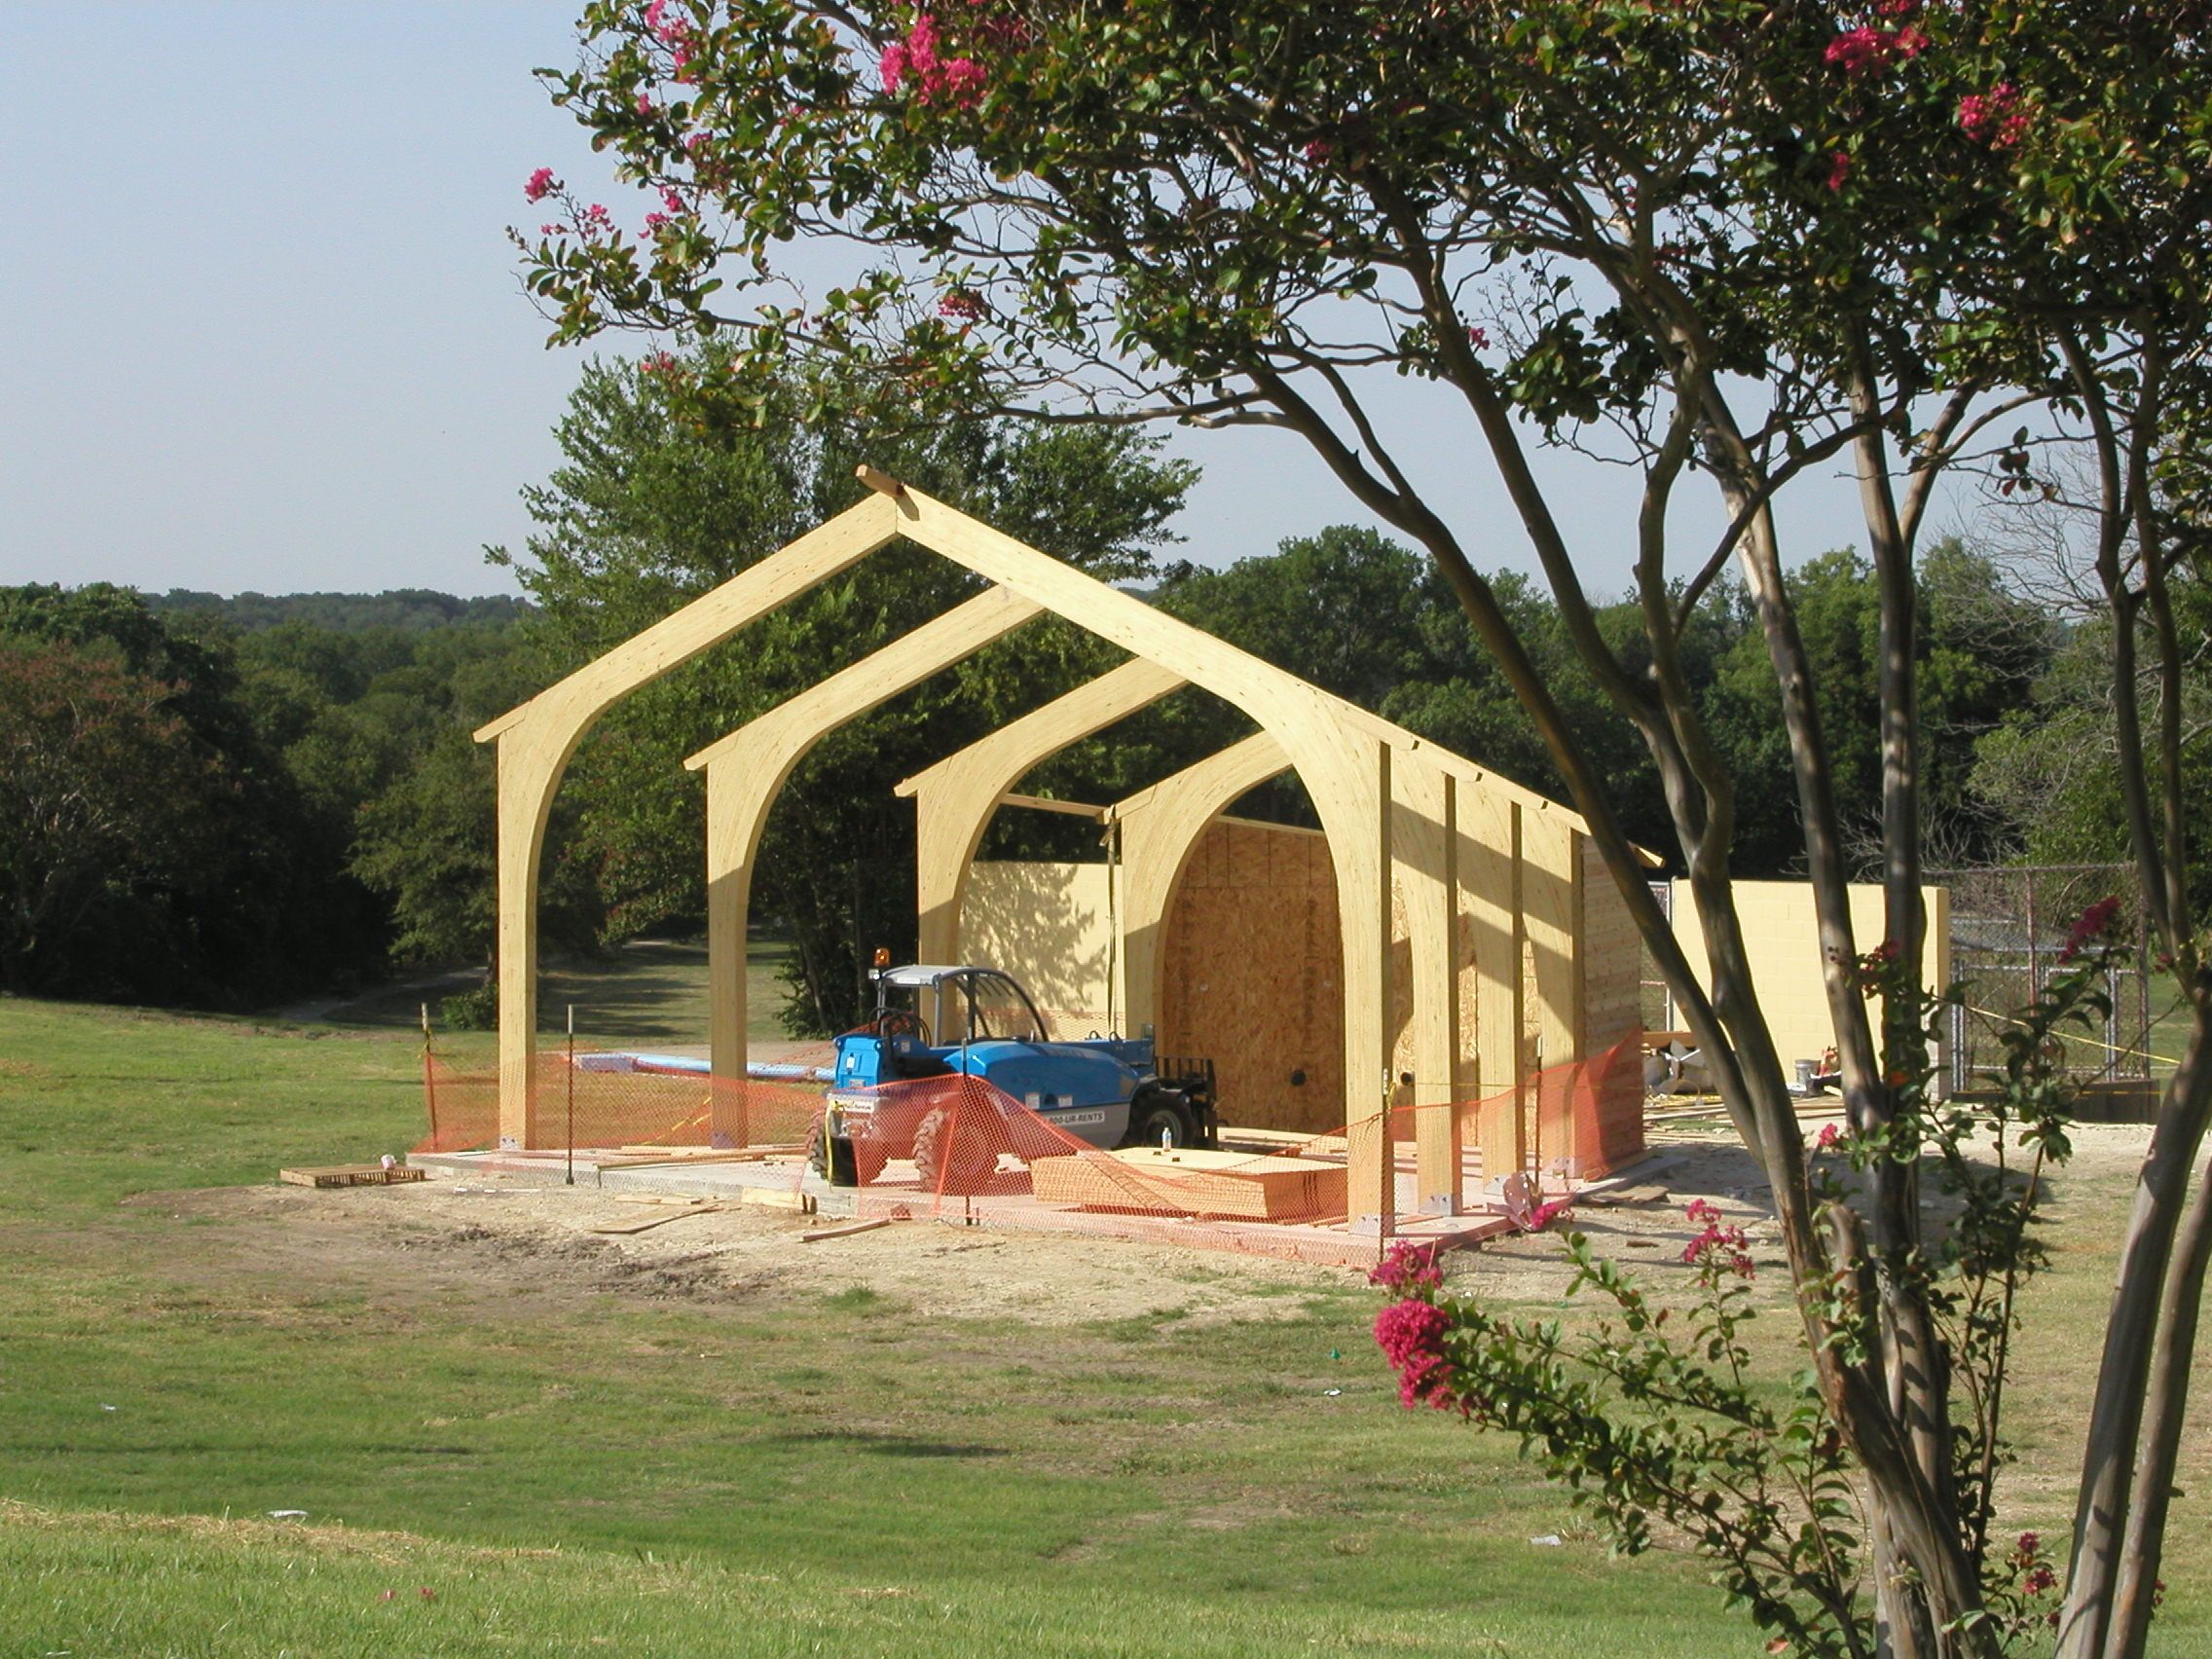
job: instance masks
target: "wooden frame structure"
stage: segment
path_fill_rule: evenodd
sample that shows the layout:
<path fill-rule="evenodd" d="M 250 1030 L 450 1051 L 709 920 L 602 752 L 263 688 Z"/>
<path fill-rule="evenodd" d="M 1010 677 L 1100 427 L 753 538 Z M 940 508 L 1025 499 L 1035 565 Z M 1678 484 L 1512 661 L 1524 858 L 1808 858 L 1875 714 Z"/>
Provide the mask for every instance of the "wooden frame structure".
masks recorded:
<path fill-rule="evenodd" d="M 1109 810 L 1122 829 L 1129 906 L 1128 1028 L 1148 1022 L 1159 999 L 1156 939 L 1185 861 L 1207 825 L 1239 794 L 1287 769 L 1298 772 L 1327 834 L 1341 921 L 1348 1199 L 1354 1224 L 1388 1233 L 1398 1201 L 1383 1107 L 1405 1097 L 1391 1056 L 1393 903 L 1405 913 L 1412 950 L 1411 1047 L 1420 1204 L 1438 1208 L 1456 1201 L 1461 1129 L 1456 1103 L 1518 1086 L 1530 1068 L 1529 1030 L 1545 1063 L 1583 1057 L 1576 955 L 1586 827 L 1574 814 L 866 466 L 870 496 L 476 732 L 498 746 L 500 1127 L 503 1144 L 542 1145 L 536 1111 L 536 898 L 543 840 L 554 793 L 579 740 L 611 704 L 898 538 L 919 544 L 992 584 L 985 592 L 746 724 L 684 762 L 707 773 L 712 1067 L 718 1079 L 745 1077 L 744 947 L 754 861 L 768 810 L 793 766 L 825 734 L 1049 610 L 1129 651 L 1131 659 L 901 784 L 917 802 L 922 958 L 956 960 L 967 873 L 993 812 L 1036 763 L 1187 684 L 1235 705 L 1261 731 Z M 1512 1166 L 1521 1162 L 1524 1113 L 1510 1105 L 1477 1131 Z M 1458 1052 L 1463 980 L 1479 1005 L 1479 1051 Z M 746 1139 L 742 1116 L 715 1126 L 731 1141 Z"/>

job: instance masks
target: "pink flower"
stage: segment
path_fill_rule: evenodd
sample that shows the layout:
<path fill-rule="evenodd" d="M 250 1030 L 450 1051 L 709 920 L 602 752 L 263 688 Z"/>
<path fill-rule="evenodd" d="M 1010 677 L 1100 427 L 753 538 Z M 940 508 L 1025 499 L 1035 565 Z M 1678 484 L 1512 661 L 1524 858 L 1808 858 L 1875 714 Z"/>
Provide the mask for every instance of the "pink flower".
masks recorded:
<path fill-rule="evenodd" d="M 684 209 L 684 202 L 676 189 L 664 187 L 661 193 L 661 200 L 666 210 L 671 213 L 682 213 Z"/>
<path fill-rule="evenodd" d="M 1826 188 L 1831 192 L 1840 192 L 1849 175 L 1852 166 L 1851 158 L 1845 151 L 1832 152 L 1830 168 L 1826 177 Z"/>
<path fill-rule="evenodd" d="M 1470 346 L 1477 350 L 1488 350 L 1491 343 L 1486 330 L 1478 325 L 1468 324 L 1465 329 L 1466 338 Z"/>
<path fill-rule="evenodd" d="M 935 18 L 926 14 L 918 15 L 905 39 L 885 46 L 878 62 L 880 82 L 887 94 L 911 82 L 917 101 L 924 104 L 940 103 L 962 109 L 972 107 L 981 99 L 989 77 L 983 65 L 968 56 L 945 58 L 940 56 L 941 37 Z"/>
<path fill-rule="evenodd" d="M 647 374 L 674 375 L 679 368 L 678 359 L 665 350 L 648 354 L 641 360 L 641 371 Z"/>
<path fill-rule="evenodd" d="M 635 107 L 638 116 L 649 118 L 656 113 L 656 106 L 648 93 L 641 92 L 637 98 Z"/>
<path fill-rule="evenodd" d="M 967 57 L 958 57 L 945 62 L 935 86 L 929 90 L 928 96 L 932 98 L 940 97 L 957 108 L 970 108 L 981 99 L 985 87 L 986 75 L 981 65 Z"/>
<path fill-rule="evenodd" d="M 645 21 L 649 32 L 664 45 L 675 46 L 689 36 L 691 27 L 686 19 L 668 17 L 668 0 L 653 0 L 645 13 Z"/>
<path fill-rule="evenodd" d="M 549 237 L 568 234 L 568 227 L 560 223 L 545 223 L 540 226 L 541 235 Z"/>
<path fill-rule="evenodd" d="M 1816 1149 L 1824 1152 L 1835 1146 L 1842 1137 L 1840 1126 L 1832 1122 L 1825 1124 L 1816 1139 Z"/>
<path fill-rule="evenodd" d="M 1724 1265 L 1740 1277 L 1749 1280 L 1754 1276 L 1754 1265 L 1748 1251 L 1748 1237 L 1740 1227 L 1721 1225 L 1715 1221 L 1708 1224 L 1703 1232 L 1686 1245 L 1680 1258 L 1687 1265 L 1704 1266 L 1709 1259 L 1726 1258 Z"/>
<path fill-rule="evenodd" d="M 1334 153 L 1334 146 L 1328 139 L 1314 138 L 1302 147 L 1302 155 L 1308 164 L 1316 166 L 1327 160 Z"/>
<path fill-rule="evenodd" d="M 2066 944 L 2059 954 L 2058 960 L 2063 963 L 2073 960 L 2092 943 L 2106 935 L 2119 915 L 2120 901 L 2118 896 L 2111 896 L 2090 905 L 2071 929 Z"/>
<path fill-rule="evenodd" d="M 1717 1224 L 1722 1218 L 1722 1214 L 1715 1205 L 1703 1198 L 1695 1198 L 1685 1207 L 1685 1218 L 1693 1222 L 1708 1224 Z"/>
<path fill-rule="evenodd" d="M 1930 45 L 1928 36 L 1911 24 L 1893 29 L 1863 26 L 1847 31 L 1830 41 L 1825 53 L 1825 60 L 1853 78 L 1894 62 L 1910 61 Z"/>
<path fill-rule="evenodd" d="M 2032 1557 L 2040 1551 L 2040 1534 L 2032 1530 L 2019 1534 L 2016 1548 L 2019 1554 L 2025 1557 Z"/>
<path fill-rule="evenodd" d="M 1370 1282 L 1386 1289 L 1399 1292 L 1439 1286 L 1442 1282 L 1442 1273 L 1435 1266 L 1435 1250 L 1433 1246 L 1421 1246 L 1401 1240 L 1388 1251 L 1382 1262 L 1369 1275 Z"/>
<path fill-rule="evenodd" d="M 579 218 L 579 229 L 587 235 L 612 230 L 612 216 L 603 204 L 591 203 Z"/>
<path fill-rule="evenodd" d="M 1374 1329 L 1376 1340 L 1399 1377 L 1401 1402 L 1409 1407 L 1424 1401 L 1449 1401 L 1443 1374 L 1450 1369 L 1442 1351 L 1442 1342 L 1450 1327 L 1450 1316 L 1429 1302 L 1411 1299 L 1389 1304 L 1378 1315 Z"/>
<path fill-rule="evenodd" d="M 980 298 L 971 290 L 955 289 L 942 296 L 938 303 L 938 311 L 940 315 L 965 320 L 976 320 L 983 315 L 983 307 Z"/>
<path fill-rule="evenodd" d="M 656 232 L 674 222 L 669 215 L 659 212 L 649 212 L 645 216 L 644 225 L 645 230 L 648 235 Z"/>
<path fill-rule="evenodd" d="M 534 203 L 541 200 L 555 189 L 557 182 L 551 166 L 541 166 L 530 175 L 525 188 L 526 201 Z"/>
<path fill-rule="evenodd" d="M 2027 133 L 2032 120 L 2022 104 L 2016 88 L 2009 82 L 1996 84 L 1987 93 L 1962 95 L 1957 108 L 1957 121 L 1968 138 L 1999 151 L 2015 147 Z"/>

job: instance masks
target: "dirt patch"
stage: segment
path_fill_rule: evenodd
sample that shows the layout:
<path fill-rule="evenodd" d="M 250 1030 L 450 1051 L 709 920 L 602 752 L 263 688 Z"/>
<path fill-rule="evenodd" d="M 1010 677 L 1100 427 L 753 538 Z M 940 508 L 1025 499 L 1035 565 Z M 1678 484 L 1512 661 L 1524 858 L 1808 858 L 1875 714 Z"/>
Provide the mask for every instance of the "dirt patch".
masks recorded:
<path fill-rule="evenodd" d="M 1358 1272 L 1145 1243 L 906 1223 L 810 1244 L 798 1235 L 823 1222 L 747 1207 L 688 1215 L 643 1234 L 605 1236 L 590 1230 L 654 1213 L 634 1197 L 476 1175 L 406 1186 L 323 1192 L 278 1186 L 142 1195 L 129 1205 L 202 1223 L 171 1260 L 186 1283 L 353 1292 L 387 1309 L 494 1305 L 512 1312 L 609 1295 L 650 1302 L 791 1308 L 831 1299 L 883 1303 L 927 1319 L 1010 1319 L 1040 1326 L 1169 1317 L 1194 1326 L 1295 1316 L 1312 1293 L 1360 1283 Z M 1604 1253 L 1642 1269 L 1663 1297 L 1673 1276 L 1692 1288 L 1679 1253 L 1698 1230 L 1682 1213 L 1691 1198 L 1703 1198 L 1747 1232 L 1762 1293 L 1788 1294 L 1779 1236 L 1763 1173 L 1720 1124 L 1666 1124 L 1653 1136 L 1658 1163 L 1625 1196 L 1641 1200 L 1578 1207 L 1572 1221 Z M 1499 1238 L 1445 1258 L 1453 1288 L 1505 1302 L 1549 1301 L 1564 1295 L 1571 1279 L 1560 1232 Z M 2056 1201 L 2107 1200 L 2132 1178 L 2150 1132 L 2143 1125 L 2090 1124 L 2076 1128 L 2074 1161 L 2055 1181 Z"/>
<path fill-rule="evenodd" d="M 587 1188 L 542 1187 L 473 1175 L 408 1186 L 327 1191 L 273 1186 L 142 1195 L 129 1205 L 200 1222 L 208 1230 L 175 1264 L 188 1279 L 270 1279 L 293 1288 L 362 1289 L 377 1303 L 403 1307 L 495 1302 L 509 1309 L 608 1294 L 646 1300 L 788 1306 L 839 1296 L 886 1301 L 926 1319 L 1012 1319 L 1043 1326 L 1172 1315 L 1192 1324 L 1285 1317 L 1300 1310 L 1302 1291 L 1357 1282 L 1345 1271 L 1137 1244 L 971 1230 L 914 1221 L 809 1245 L 798 1235 L 823 1223 L 761 1209 L 737 1208 L 685 1216 L 641 1235 L 602 1235 L 589 1230 L 652 1214 L 652 1206 Z"/>

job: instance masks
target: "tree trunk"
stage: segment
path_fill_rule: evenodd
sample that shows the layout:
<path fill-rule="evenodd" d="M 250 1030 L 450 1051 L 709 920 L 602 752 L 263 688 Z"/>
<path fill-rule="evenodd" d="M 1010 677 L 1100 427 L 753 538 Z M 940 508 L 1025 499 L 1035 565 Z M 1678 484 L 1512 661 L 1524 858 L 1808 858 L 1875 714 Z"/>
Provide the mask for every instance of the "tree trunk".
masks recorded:
<path fill-rule="evenodd" d="M 2120 1264 L 2085 1442 L 2066 1596 L 2061 1615 L 2057 1659 L 2105 1659 L 2129 1526 L 2134 1470 L 2164 1285 L 2212 1095 L 2212 1007 L 2199 1000 L 2197 1017 L 2179 1067 L 2168 1088 L 2139 1177 L 2135 1201 L 2120 1244 Z"/>

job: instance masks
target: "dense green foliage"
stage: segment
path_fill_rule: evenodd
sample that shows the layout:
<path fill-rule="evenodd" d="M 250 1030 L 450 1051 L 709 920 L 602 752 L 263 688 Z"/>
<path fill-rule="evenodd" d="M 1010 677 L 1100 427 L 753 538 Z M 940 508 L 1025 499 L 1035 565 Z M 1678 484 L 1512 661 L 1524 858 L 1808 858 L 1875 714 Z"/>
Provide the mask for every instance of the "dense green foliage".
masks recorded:
<path fill-rule="evenodd" d="M 242 1003 L 374 976 L 392 963 L 488 962 L 494 926 L 492 758 L 470 730 L 843 505 L 847 458 L 745 432 L 715 434 L 675 418 L 647 376 L 596 369 L 561 430 L 568 462 L 529 498 L 543 530 L 518 561 L 532 606 L 489 606 L 420 594 L 276 599 L 177 608 L 106 587 L 0 593 L 0 710 L 19 763 L 0 872 L 11 886 L 0 970 L 13 989 L 182 1003 Z M 1534 788 L 1563 790 L 1534 727 L 1431 565 L 1378 532 L 1339 525 L 1221 570 L 1150 560 L 1188 478 L 1130 440 L 1087 429 L 900 456 L 899 465 L 1111 578 L 1143 583 L 1161 608 Z M 703 916 L 700 790 L 681 756 L 964 596 L 964 578 L 935 559 L 892 553 L 620 706 L 585 741 L 558 803 L 542 896 L 549 945 L 581 952 Z M 2010 590 L 1990 561 L 1946 542 L 1928 556 L 1923 646 L 1930 833 L 1948 859 L 2111 858 L 2117 850 L 2109 716 L 2079 685 L 2102 647 L 2095 625 L 2069 630 Z M 755 915 L 793 939 L 792 1026 L 817 1032 L 851 1017 L 859 965 L 875 945 L 912 944 L 912 817 L 891 785 L 1113 660 L 1081 632 L 1045 620 L 826 740 L 793 774 L 760 859 Z M 1774 685 L 1747 604 L 1733 591 L 1702 610 L 1682 655 L 1716 737 L 1748 779 L 1737 858 L 1745 875 L 1789 874 L 1795 834 Z M 1862 558 L 1834 552 L 1792 578 L 1835 747 L 1844 812 L 1870 830 L 1877 808 L 1874 582 Z M 1040 767 L 1028 787 L 1072 798 L 1116 799 L 1242 735 L 1241 716 L 1196 691 L 1182 693 Z M 1582 671 L 1550 599 L 1521 575 L 1499 571 L 1494 585 L 1623 794 L 1633 834 L 1663 844 L 1665 808 L 1646 751 Z M 33 760 L 86 784 L 107 779 L 127 804 L 99 832 L 32 833 Z M 988 856 L 1097 857 L 1096 832 L 1076 820 L 1010 812 L 993 828 Z M 65 739 L 39 715 L 39 680 L 69 685 L 78 728 Z M 1289 781 L 1256 794 L 1244 811 L 1309 823 L 1302 793 Z M 1600 611 L 1627 651 L 1636 618 L 1619 603 Z"/>

